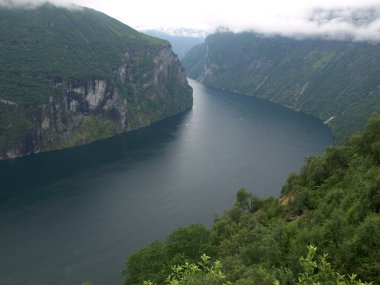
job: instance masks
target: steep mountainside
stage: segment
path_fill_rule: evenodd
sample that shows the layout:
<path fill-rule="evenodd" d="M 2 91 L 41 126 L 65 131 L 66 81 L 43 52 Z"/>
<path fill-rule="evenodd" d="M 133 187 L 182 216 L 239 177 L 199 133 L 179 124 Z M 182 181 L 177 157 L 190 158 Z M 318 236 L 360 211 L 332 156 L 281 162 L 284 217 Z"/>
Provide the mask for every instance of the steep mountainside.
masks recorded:
<path fill-rule="evenodd" d="M 15 157 L 37 152 L 79 145 L 145 126 L 160 119 L 177 114 L 192 107 L 192 92 L 177 57 L 171 50 L 169 43 L 140 33 L 121 23 L 99 12 L 85 8 L 70 9 L 58 8 L 48 4 L 35 9 L 0 9 L 0 159 Z"/>
<path fill-rule="evenodd" d="M 347 135 L 362 128 L 373 111 L 380 112 L 380 45 L 372 43 L 349 42 L 305 39 L 299 40 L 280 37 L 266 37 L 247 32 L 245 33 L 218 33 L 207 37 L 205 43 L 197 46 L 190 50 L 182 62 L 190 77 L 197 79 L 208 85 L 270 100 L 284 105 L 290 108 L 308 113 L 328 122 L 332 129 L 338 141 L 342 141 Z"/>

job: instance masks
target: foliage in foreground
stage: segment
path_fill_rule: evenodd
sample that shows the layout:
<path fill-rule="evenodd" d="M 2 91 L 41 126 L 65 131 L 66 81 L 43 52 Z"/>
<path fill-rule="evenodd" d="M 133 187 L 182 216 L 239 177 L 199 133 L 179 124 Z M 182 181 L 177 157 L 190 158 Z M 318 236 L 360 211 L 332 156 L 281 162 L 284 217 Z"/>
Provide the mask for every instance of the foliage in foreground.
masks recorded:
<path fill-rule="evenodd" d="M 368 123 L 364 133 L 352 136 L 345 145 L 330 148 L 321 156 L 308 158 L 300 172 L 291 174 L 283 188 L 281 197 L 262 200 L 242 189 L 237 194 L 237 202 L 221 216 L 217 217 L 210 231 L 200 224 L 175 230 L 166 241 L 158 241 L 130 256 L 125 271 L 125 285 L 141 285 L 145 279 L 157 284 L 164 284 L 174 265 L 182 264 L 187 261 L 191 264 L 197 262 L 198 257 L 204 253 L 221 261 L 223 265 L 224 282 L 241 285 L 255 284 L 272 285 L 276 280 L 281 284 L 317 284 L 321 279 L 320 284 L 358 284 L 358 279 L 380 285 L 380 115 L 374 115 Z M 299 256 L 303 255 L 306 247 L 311 244 L 315 245 L 319 251 L 327 254 L 318 262 L 314 262 L 315 249 L 299 264 Z M 341 281 L 341 276 L 352 276 L 352 271 L 357 274 L 355 279 Z M 330 272 L 325 276 L 320 272 Z"/>
<path fill-rule="evenodd" d="M 232 285 L 236 284 L 245 285 L 252 284 L 249 279 L 244 282 L 239 282 L 235 283 L 226 281 L 226 276 L 222 270 L 222 263 L 218 260 L 211 262 L 211 257 L 204 254 L 200 257 L 200 261 L 193 263 L 186 262 L 182 265 L 175 265 L 171 267 L 171 272 L 165 280 L 165 284 L 170 285 Z M 348 275 L 342 275 L 335 271 L 327 260 L 327 254 L 318 257 L 318 260 L 316 257 L 317 248 L 310 245 L 306 257 L 302 256 L 299 260 L 300 264 L 303 268 L 303 272 L 299 273 L 298 278 L 297 285 L 311 285 L 320 284 L 343 285 L 371 285 L 372 283 L 361 282 L 361 279 L 358 280 L 356 274 Z M 150 280 L 142 282 L 143 285 L 158 285 Z M 280 281 L 276 280 L 272 283 L 275 285 L 280 285 Z M 89 281 L 82 283 L 82 285 L 93 285 Z"/>
<path fill-rule="evenodd" d="M 211 258 L 203 254 L 200 261 L 196 263 L 189 263 L 187 262 L 183 265 L 172 266 L 172 271 L 164 282 L 169 285 L 201 285 L 199 284 L 216 285 L 253 284 L 248 280 L 245 282 L 234 283 L 230 282 L 225 282 L 226 276 L 222 271 L 222 263 L 217 260 L 213 265 L 210 261 Z M 303 272 L 299 273 L 298 278 L 297 285 L 329 284 L 344 285 L 368 285 L 372 283 L 364 283 L 357 279 L 357 275 L 353 274 L 349 276 L 339 274 L 332 268 L 330 263 L 326 261 L 327 253 L 317 259 L 315 255 L 316 255 L 317 248 L 313 246 L 308 246 L 308 252 L 306 257 L 301 257 L 299 261 L 303 269 Z M 144 281 L 142 285 L 157 285 L 150 281 Z M 280 285 L 279 281 L 275 279 L 274 284 L 276 285 Z"/>
<path fill-rule="evenodd" d="M 210 261 L 211 258 L 204 254 L 200 257 L 201 261 L 194 263 L 190 263 L 186 261 L 183 265 L 175 265 L 171 267 L 172 272 L 168 276 L 165 281 L 166 284 L 171 285 L 193 285 L 200 284 L 221 285 L 225 284 L 223 281 L 226 277 L 221 270 L 222 266 L 221 262 L 217 260 L 212 264 Z M 142 285 L 157 285 L 150 281 L 144 281 Z"/>
<path fill-rule="evenodd" d="M 359 281 L 356 274 L 346 275 L 342 275 L 335 271 L 327 260 L 327 254 L 322 254 L 324 255 L 320 256 L 318 261 L 315 256 L 316 254 L 317 248 L 313 246 L 308 246 L 308 252 L 306 257 L 300 257 L 300 264 L 304 271 L 298 274 L 298 280 L 297 284 L 301 285 L 324 284 L 351 285 L 361 285 L 370 284 L 372 283 L 361 282 L 359 278 Z M 279 285 L 278 280 L 274 284 Z"/>

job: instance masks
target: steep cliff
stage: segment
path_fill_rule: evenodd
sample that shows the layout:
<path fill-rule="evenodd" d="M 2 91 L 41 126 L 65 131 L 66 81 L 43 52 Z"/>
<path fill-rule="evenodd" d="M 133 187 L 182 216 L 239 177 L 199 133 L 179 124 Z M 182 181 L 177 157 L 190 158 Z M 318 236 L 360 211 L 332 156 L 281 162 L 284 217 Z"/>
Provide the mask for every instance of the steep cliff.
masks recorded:
<path fill-rule="evenodd" d="M 373 112 L 380 112 L 380 45 L 375 43 L 306 39 L 299 40 L 281 37 L 266 37 L 249 32 L 245 33 L 219 33 L 209 36 L 204 43 L 190 50 L 182 62 L 190 77 L 195 78 L 208 85 L 270 100 L 296 110 L 302 111 L 315 116 L 326 122 L 332 129 L 338 143 L 353 132 L 361 130 L 368 119 Z"/>
<path fill-rule="evenodd" d="M 192 107 L 192 90 L 188 84 L 183 70 L 177 57 L 172 51 L 168 42 L 144 35 L 103 14 L 87 8 L 63 9 L 48 4 L 35 9 L 0 9 L 0 159 L 12 158 L 38 152 L 80 145 L 146 126 L 161 119 L 183 112 Z"/>

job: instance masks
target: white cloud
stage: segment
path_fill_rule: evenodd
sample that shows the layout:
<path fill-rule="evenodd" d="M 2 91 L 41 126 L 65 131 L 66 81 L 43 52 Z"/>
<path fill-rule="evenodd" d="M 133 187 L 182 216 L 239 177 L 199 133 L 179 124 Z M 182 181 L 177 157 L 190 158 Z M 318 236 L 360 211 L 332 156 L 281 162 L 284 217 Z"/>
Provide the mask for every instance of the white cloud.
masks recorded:
<path fill-rule="evenodd" d="M 292 36 L 301 36 L 308 35 L 335 38 L 350 38 L 356 40 L 380 40 L 380 0 L 250 0 L 216 1 L 194 0 L 190 1 L 174 0 L 126 0 L 122 1 L 114 0 L 101 1 L 95 0 L 72 0 L 75 4 L 94 8 L 120 20 L 133 27 L 147 27 L 151 28 L 174 27 L 192 28 L 213 31 L 219 26 L 227 26 L 236 32 L 249 29 L 264 33 L 274 33 Z M 31 4 L 35 5 L 42 2 L 38 0 L 0 0 L 0 3 L 18 3 L 24 5 Z M 71 0 L 51 0 L 54 4 L 68 5 Z"/>
<path fill-rule="evenodd" d="M 16 8 L 20 8 L 33 9 L 47 3 L 51 3 L 57 6 L 68 7 L 74 7 L 77 5 L 71 0 L 21 0 L 0 0 L 0 7 Z"/>

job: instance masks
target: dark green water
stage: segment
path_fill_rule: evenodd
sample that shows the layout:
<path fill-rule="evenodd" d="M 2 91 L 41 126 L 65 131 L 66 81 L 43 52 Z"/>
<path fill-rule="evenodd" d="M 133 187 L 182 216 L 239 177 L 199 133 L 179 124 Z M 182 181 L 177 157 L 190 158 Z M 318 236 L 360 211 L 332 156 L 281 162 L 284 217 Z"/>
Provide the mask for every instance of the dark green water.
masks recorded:
<path fill-rule="evenodd" d="M 211 224 L 215 214 L 220 213 L 232 204 L 237 189 L 244 187 L 260 196 L 278 195 L 288 174 L 299 169 L 305 156 L 321 153 L 332 141 L 331 133 L 321 122 L 304 114 L 291 111 L 278 105 L 248 97 L 207 89 L 197 82 L 189 81 L 194 89 L 194 109 L 185 114 L 166 120 L 142 130 L 74 149 L 52 152 L 14 160 L 0 162 L 0 285 L 78 284 L 89 279 L 96 284 L 113 285 L 121 283 L 121 272 L 128 254 L 153 241 L 164 237 L 174 228 L 194 223 Z"/>

